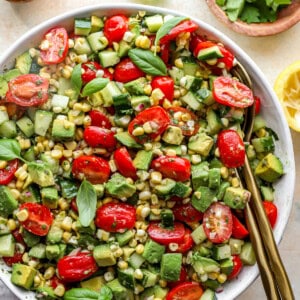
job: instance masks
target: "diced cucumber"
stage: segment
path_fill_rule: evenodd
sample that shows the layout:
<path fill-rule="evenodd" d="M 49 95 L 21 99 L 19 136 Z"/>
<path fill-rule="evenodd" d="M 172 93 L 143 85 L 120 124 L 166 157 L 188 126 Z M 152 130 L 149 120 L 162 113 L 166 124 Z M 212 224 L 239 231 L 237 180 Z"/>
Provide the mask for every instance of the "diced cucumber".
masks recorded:
<path fill-rule="evenodd" d="M 180 98 L 180 99 L 194 110 L 200 110 L 203 106 L 203 105 L 194 94 L 190 91 L 189 92 Z"/>
<path fill-rule="evenodd" d="M 207 239 L 207 237 L 204 231 L 203 226 L 202 224 L 198 226 L 191 234 L 192 238 L 196 245 L 198 245 L 203 242 Z"/>
<path fill-rule="evenodd" d="M 262 116 L 260 115 L 256 115 L 258 116 L 255 116 L 253 127 L 253 131 L 255 132 L 258 131 L 258 130 L 263 128 L 266 127 L 266 123 Z"/>
<path fill-rule="evenodd" d="M 232 272 L 234 264 L 232 257 L 225 259 L 220 262 L 220 264 L 221 272 L 227 275 L 228 275 Z"/>
<path fill-rule="evenodd" d="M 138 254 L 136 252 L 134 253 L 130 256 L 128 261 L 129 265 L 135 269 L 139 269 L 145 261 L 145 259 L 142 255 Z"/>
<path fill-rule="evenodd" d="M 214 104 L 215 102 L 214 98 L 213 97 L 212 93 L 209 89 L 205 88 L 202 87 L 202 88 L 198 90 L 195 94 L 195 95 L 199 100 L 202 103 L 208 106 Z"/>
<path fill-rule="evenodd" d="M 222 123 L 219 117 L 216 112 L 212 109 L 209 108 L 207 111 L 206 120 L 207 118 L 208 126 L 208 130 L 211 135 L 213 135 L 219 132 L 223 127 Z"/>
<path fill-rule="evenodd" d="M 0 125 L 0 137 L 9 138 L 13 138 L 17 136 L 17 131 L 16 124 L 14 120 L 10 120 L 6 121 Z"/>
<path fill-rule="evenodd" d="M 256 259 L 254 250 L 252 245 L 251 242 L 245 242 L 242 248 L 240 255 L 240 259 L 242 260 L 243 264 L 248 265 L 253 265 L 256 263 Z"/>
<path fill-rule="evenodd" d="M 52 123 L 53 113 L 48 111 L 42 110 L 37 110 L 35 114 L 34 125 L 34 131 L 36 135 L 45 136 L 49 128 L 51 123 Z"/>
<path fill-rule="evenodd" d="M 244 241 L 239 239 L 231 238 L 229 240 L 229 245 L 231 249 L 231 254 L 233 255 L 237 255 L 241 253 L 242 246 L 244 245 Z"/>
<path fill-rule="evenodd" d="M 256 138 L 252 139 L 251 142 L 254 148 L 257 153 L 266 152 L 273 152 L 275 148 L 275 146 L 274 141 L 272 136 L 265 136 L 267 137 Z"/>
<path fill-rule="evenodd" d="M 12 234 L 8 234 L 6 235 L 0 236 L 0 256 L 12 257 L 14 256 L 15 246 L 15 240 Z"/>
<path fill-rule="evenodd" d="M 212 258 L 216 260 L 221 260 L 226 259 L 231 257 L 231 249 L 229 245 L 227 244 L 223 244 L 225 245 L 215 245 L 212 249 Z"/>
<path fill-rule="evenodd" d="M 216 294 L 215 291 L 214 291 L 210 289 L 206 289 L 202 295 L 199 300 L 217 300 Z"/>
<path fill-rule="evenodd" d="M 92 52 L 92 50 L 89 43 L 85 37 L 77 37 L 79 38 L 75 38 L 74 42 L 74 46 L 73 48 L 76 53 L 76 54 L 80 55 L 87 54 L 85 55 L 90 55 Z"/>
<path fill-rule="evenodd" d="M 92 28 L 91 23 L 91 22 L 90 18 L 75 18 L 75 23 L 74 34 L 77 35 L 82 35 L 87 36 L 90 32 Z"/>
<path fill-rule="evenodd" d="M 91 47 L 94 52 L 97 52 L 104 49 L 108 45 L 108 41 L 106 37 L 104 35 L 102 31 L 98 31 L 100 32 L 95 32 L 88 35 L 87 38 L 88 41 Z"/>
<path fill-rule="evenodd" d="M 151 33 L 157 32 L 159 28 L 163 25 L 163 19 L 162 15 L 157 14 L 157 15 L 150 16 L 145 18 L 145 22 L 148 28 Z"/>
<path fill-rule="evenodd" d="M 5 96 L 9 88 L 8 85 L 7 81 L 5 80 L 3 76 L 0 76 L 0 98 Z"/>
<path fill-rule="evenodd" d="M 174 81 L 175 85 L 180 85 L 180 81 L 183 76 L 185 75 L 182 69 L 180 69 L 176 67 L 172 67 L 172 68 L 168 70 L 168 72 L 170 76 Z"/>
<path fill-rule="evenodd" d="M 166 228 L 170 228 L 173 227 L 174 223 L 174 215 L 171 209 L 162 209 L 160 214 L 161 216 L 161 221 L 162 227 Z"/>
<path fill-rule="evenodd" d="M 26 116 L 24 116 L 16 122 L 16 123 L 19 128 L 24 134 L 27 137 L 31 137 L 34 133 L 34 125 L 30 118 Z"/>
<path fill-rule="evenodd" d="M 135 96 L 131 97 L 131 105 L 134 110 L 138 112 L 139 112 L 145 109 L 146 108 L 150 107 L 151 105 L 150 97 L 146 96 Z"/>
<path fill-rule="evenodd" d="M 185 75 L 187 76 L 182 77 L 180 81 L 181 86 L 185 88 L 194 92 L 200 89 L 203 79 L 201 78 L 189 75 Z"/>
<path fill-rule="evenodd" d="M 220 168 L 213 168 L 209 169 L 209 188 L 214 189 L 219 189 L 221 181 L 221 175 Z"/>
<path fill-rule="evenodd" d="M 183 65 L 183 71 L 185 75 L 188 75 L 195 76 L 196 73 L 200 68 L 195 59 L 191 56 L 187 56 L 185 57 L 181 57 L 181 58 Z"/>
<path fill-rule="evenodd" d="M 221 52 L 219 47 L 217 46 L 218 45 L 203 49 L 202 49 L 198 52 L 197 57 L 200 60 L 207 60 L 219 58 L 222 58 L 223 56 L 222 52 Z"/>
<path fill-rule="evenodd" d="M 269 186 L 260 186 L 260 188 L 262 195 L 263 199 L 267 201 L 273 201 L 274 199 L 274 191 L 273 187 Z"/>
<path fill-rule="evenodd" d="M 127 56 L 130 49 L 132 48 L 130 44 L 127 42 L 123 40 L 121 40 L 119 44 L 119 46 L 117 50 L 117 52 L 118 56 L 122 58 L 123 57 Z"/>
<path fill-rule="evenodd" d="M 120 244 L 118 245 L 122 247 L 127 244 L 128 244 L 130 240 L 134 237 L 135 233 L 133 230 L 128 230 L 123 233 L 117 233 L 116 236 L 117 242 Z"/>
<path fill-rule="evenodd" d="M 154 286 L 158 280 L 158 274 L 152 272 L 147 269 L 142 269 L 143 275 L 142 283 L 143 287 L 147 288 L 148 287 Z"/>
<path fill-rule="evenodd" d="M 135 281 L 134 273 L 134 269 L 132 268 L 128 268 L 126 269 L 118 269 L 118 279 L 120 283 L 121 284 L 127 288 L 130 289 L 134 289 L 136 284 Z"/>
<path fill-rule="evenodd" d="M 106 50 L 99 52 L 99 59 L 101 64 L 104 68 L 108 67 L 113 66 L 120 62 L 120 57 L 119 57 L 117 52 L 113 51 Z"/>
<path fill-rule="evenodd" d="M 40 243 L 36 245 L 31 248 L 28 254 L 29 254 L 30 257 L 39 258 L 37 259 L 42 259 L 46 258 L 46 245 L 41 243 Z"/>
<path fill-rule="evenodd" d="M 106 107 L 113 105 L 113 97 L 117 96 L 122 95 L 122 93 L 114 81 L 111 81 L 99 92 L 104 102 L 103 106 Z"/>
<path fill-rule="evenodd" d="M 6 110 L 0 110 L 0 125 L 9 120 L 9 118 Z"/>
<path fill-rule="evenodd" d="M 218 262 L 210 258 L 202 257 L 198 255 L 197 257 L 193 259 L 192 265 L 197 274 L 201 275 L 201 274 L 213 272 L 217 272 L 217 274 L 220 270 L 220 266 Z"/>
<path fill-rule="evenodd" d="M 63 110 L 68 108 L 69 98 L 69 97 L 62 95 L 54 94 L 51 101 L 51 104 L 53 108 L 58 107 L 59 107 Z"/>

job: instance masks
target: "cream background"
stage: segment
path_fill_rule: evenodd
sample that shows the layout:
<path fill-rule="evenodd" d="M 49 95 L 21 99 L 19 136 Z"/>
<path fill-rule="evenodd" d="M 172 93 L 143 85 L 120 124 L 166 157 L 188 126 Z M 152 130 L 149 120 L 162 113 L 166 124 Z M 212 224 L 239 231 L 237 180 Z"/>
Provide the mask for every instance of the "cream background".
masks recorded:
<path fill-rule="evenodd" d="M 117 2 L 128 3 L 136 3 L 163 7 L 173 9 L 200 19 L 220 30 L 236 42 L 253 59 L 272 85 L 280 71 L 288 65 L 296 60 L 300 60 L 300 24 L 298 24 L 286 32 L 270 37 L 249 37 L 238 34 L 224 27 L 210 12 L 205 3 L 205 0 L 167 0 L 121 1 Z M 29 29 L 43 21 L 67 11 L 88 5 L 104 3 L 114 3 L 118 1 L 109 0 L 35 0 L 23 3 L 10 3 L 4 0 L 0 0 L 0 55 L 18 38 Z M 282 241 L 279 248 L 283 260 L 290 278 L 296 298 L 300 297 L 300 287 L 299 283 L 300 275 L 300 204 L 299 199 L 300 188 L 296 182 L 296 187 L 292 212 L 291 216 Z M 239 300 L 266 299 L 260 278 L 257 281 L 236 299 Z M 296 160 L 296 169 L 300 174 L 300 134 L 293 131 L 292 135 Z M 17 300 L 5 286 L 0 282 L 0 298 L 4 300 Z"/>

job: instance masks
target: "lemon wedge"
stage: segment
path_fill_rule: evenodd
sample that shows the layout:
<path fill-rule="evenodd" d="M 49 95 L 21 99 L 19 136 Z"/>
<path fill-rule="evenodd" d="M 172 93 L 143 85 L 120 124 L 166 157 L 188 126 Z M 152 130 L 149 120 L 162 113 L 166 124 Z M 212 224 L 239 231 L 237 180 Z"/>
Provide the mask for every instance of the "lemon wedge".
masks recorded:
<path fill-rule="evenodd" d="M 300 61 L 297 61 L 285 68 L 278 76 L 275 82 L 274 86 L 274 90 L 281 103 L 288 122 L 289 126 L 296 131 L 300 131 Z"/>

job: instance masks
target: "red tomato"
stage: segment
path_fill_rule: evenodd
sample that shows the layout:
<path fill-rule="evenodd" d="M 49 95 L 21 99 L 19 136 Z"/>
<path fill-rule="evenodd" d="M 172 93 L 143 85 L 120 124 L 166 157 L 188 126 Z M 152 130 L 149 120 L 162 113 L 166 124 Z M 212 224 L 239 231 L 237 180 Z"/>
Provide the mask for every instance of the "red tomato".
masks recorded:
<path fill-rule="evenodd" d="M 151 164 L 151 168 L 155 169 L 157 171 L 161 172 L 164 177 L 167 177 L 173 179 L 177 181 L 185 181 L 189 180 L 191 173 L 191 168 L 190 161 L 185 158 L 178 157 L 174 156 L 161 156 L 153 160 Z"/>
<path fill-rule="evenodd" d="M 6 167 L 2 169 L 0 169 L 0 185 L 6 185 L 11 182 L 11 181 L 14 177 L 14 175 L 18 168 L 18 159 L 13 159 L 15 160 L 8 161 Z"/>
<path fill-rule="evenodd" d="M 243 108 L 251 106 L 254 102 L 254 97 L 251 89 L 244 84 L 230 77 L 220 76 L 213 81 L 213 96 L 216 101 L 221 104 L 232 107 L 238 107 Z"/>
<path fill-rule="evenodd" d="M 88 251 L 83 251 L 76 254 L 62 257 L 64 258 L 59 259 L 57 265 L 58 275 L 60 279 L 66 282 L 78 282 L 88 278 L 95 273 L 98 269 L 97 263 L 93 257 L 92 253 Z"/>
<path fill-rule="evenodd" d="M 40 105 L 44 103 L 48 100 L 48 94 L 49 80 L 35 74 L 27 74 L 23 75 L 20 75 L 13 79 L 9 81 L 8 86 L 9 84 L 9 89 L 6 94 L 6 102 L 12 102 L 20 106 L 28 107 L 31 106 L 36 106 Z"/>
<path fill-rule="evenodd" d="M 144 76 L 144 72 L 139 69 L 132 61 L 130 58 L 125 58 L 120 62 L 116 65 L 114 73 L 114 79 L 119 82 L 125 83 L 139 78 Z"/>
<path fill-rule="evenodd" d="M 128 127 L 128 131 L 137 142 L 142 144 L 146 142 L 151 142 L 165 131 L 168 126 L 170 122 L 169 114 L 160 106 L 157 106 L 146 109 L 138 114 L 130 123 Z M 132 134 L 134 129 L 138 127 L 142 127 L 146 122 L 150 122 L 151 127 L 153 128 L 153 132 L 149 134 L 144 134 L 140 136 L 133 136 Z"/>
<path fill-rule="evenodd" d="M 126 16 L 122 15 L 115 15 L 111 17 L 110 17 L 105 21 L 104 28 L 104 34 L 107 39 L 108 39 L 110 45 L 114 42 L 119 42 L 123 37 L 128 28 L 128 20 Z"/>
<path fill-rule="evenodd" d="M 63 285 L 65 286 L 63 281 L 59 279 L 55 274 L 50 280 L 50 286 L 54 289 L 59 285 Z"/>
<path fill-rule="evenodd" d="M 69 47 L 68 40 L 68 34 L 65 28 L 61 27 L 57 27 L 49 30 L 45 35 L 40 47 L 41 50 L 40 53 L 41 58 L 45 64 L 56 64 L 60 63 L 66 58 L 68 51 Z M 44 47 L 47 49 L 43 49 L 43 45 L 47 44 L 48 42 L 49 47 Z"/>
<path fill-rule="evenodd" d="M 114 153 L 114 160 L 118 170 L 123 176 L 132 178 L 135 180 L 137 179 L 136 170 L 136 169 L 133 164 L 133 162 L 126 148 L 124 147 L 117 149 Z"/>
<path fill-rule="evenodd" d="M 238 133 L 234 130 L 228 129 L 230 130 L 224 130 L 222 131 L 218 134 L 217 145 L 219 149 L 220 155 L 220 159 L 225 166 L 229 168 L 235 168 L 244 165 L 245 159 L 245 147 L 243 142 L 241 138 Z"/>
<path fill-rule="evenodd" d="M 203 293 L 203 290 L 199 284 L 200 283 L 194 282 L 185 282 L 178 285 L 174 288 L 169 291 L 166 297 L 166 300 L 199 300 Z"/>
<path fill-rule="evenodd" d="M 168 65 L 170 53 L 169 52 L 170 47 L 169 42 L 162 44 L 161 42 L 160 47 L 160 56 L 163 61 L 166 65 Z"/>
<path fill-rule="evenodd" d="M 205 212 L 203 218 L 203 228 L 206 235 L 211 242 L 216 243 L 222 243 L 228 240 L 232 233 L 232 215 L 231 211 L 229 207 L 216 202 L 211 205 Z"/>
<path fill-rule="evenodd" d="M 77 213 L 78 213 L 78 207 L 76 202 L 76 198 L 73 198 L 71 201 L 70 206 L 73 211 Z"/>
<path fill-rule="evenodd" d="M 160 43 L 163 44 L 175 39 L 179 34 L 189 32 L 193 32 L 199 27 L 197 24 L 190 20 L 185 20 L 183 21 L 174 27 L 164 36 L 160 39 Z"/>
<path fill-rule="evenodd" d="M 83 155 L 73 160 L 72 171 L 74 177 L 80 180 L 83 180 L 84 178 L 89 181 L 93 184 L 99 184 L 103 183 L 107 181 L 110 175 L 110 168 L 108 163 L 105 159 L 95 156 L 91 156 Z"/>
<path fill-rule="evenodd" d="M 158 88 L 162 91 L 165 96 L 165 98 L 169 100 L 170 101 L 172 101 L 174 97 L 174 82 L 172 78 L 168 76 L 156 76 L 158 77 L 154 77 L 151 83 L 152 89 L 154 89 Z"/>
<path fill-rule="evenodd" d="M 261 105 L 261 99 L 259 97 L 255 96 L 254 98 L 255 102 L 255 113 L 256 115 L 260 113 Z"/>
<path fill-rule="evenodd" d="M 96 214 L 95 225 L 100 228 L 109 232 L 123 232 L 134 227 L 136 220 L 136 209 L 128 204 L 118 203 L 107 203 L 98 208 Z"/>
<path fill-rule="evenodd" d="M 173 288 L 182 283 L 187 281 L 188 279 L 188 275 L 186 269 L 183 267 L 181 267 L 181 269 L 180 276 L 178 281 L 168 282 L 168 286 L 171 288 Z"/>
<path fill-rule="evenodd" d="M 268 217 L 271 227 L 273 228 L 276 222 L 277 218 L 277 209 L 276 205 L 272 202 L 268 201 L 263 201 L 263 203 L 267 217 Z"/>
<path fill-rule="evenodd" d="M 234 255 L 232 256 L 233 264 L 233 269 L 231 273 L 227 276 L 227 279 L 230 280 L 237 277 L 241 270 L 242 270 L 243 264 L 239 256 L 238 255 Z"/>
<path fill-rule="evenodd" d="M 199 129 L 199 124 L 197 116 L 194 113 L 187 109 L 182 107 L 171 107 L 167 109 L 168 114 L 169 113 L 171 120 L 171 125 L 180 127 L 184 136 L 191 136 L 197 133 Z M 189 114 L 190 116 L 190 120 L 188 121 L 182 121 L 181 116 L 177 118 L 178 112 L 180 112 L 185 115 Z"/>
<path fill-rule="evenodd" d="M 28 214 L 28 218 L 24 221 L 20 221 L 20 223 L 25 229 L 34 234 L 39 236 L 43 236 L 47 235 L 48 232 L 53 221 L 53 217 L 51 212 L 49 208 L 43 205 L 36 203 L 32 203 L 28 202 L 28 203 L 21 204 L 20 208 L 20 212 L 22 210 L 27 210 Z"/>
<path fill-rule="evenodd" d="M 191 230 L 188 228 L 186 228 L 185 231 L 183 242 L 178 244 L 178 248 L 174 251 L 172 251 L 169 247 L 168 251 L 170 252 L 181 253 L 185 253 L 190 250 L 193 246 L 194 244 L 191 234 Z"/>
<path fill-rule="evenodd" d="M 232 215 L 233 224 L 232 231 L 232 235 L 234 238 L 241 239 L 245 239 L 249 234 L 248 230 L 246 228 L 235 215 Z"/>
<path fill-rule="evenodd" d="M 203 38 L 198 35 L 194 33 L 193 33 L 190 40 L 189 47 L 190 50 L 196 58 L 197 54 L 196 49 L 199 43 L 202 42 L 203 42 Z"/>
<path fill-rule="evenodd" d="M 202 220 L 203 218 L 203 213 L 200 212 L 192 206 L 192 205 L 190 202 L 186 204 L 179 203 L 181 204 L 176 204 L 174 208 L 173 209 L 174 216 L 176 220 L 184 222 L 189 222 L 187 223 L 194 222 L 198 222 Z"/>
<path fill-rule="evenodd" d="M 21 244 L 25 247 L 27 247 L 27 246 L 24 240 L 22 235 L 19 230 L 20 229 L 15 229 L 17 230 L 12 231 L 12 235 L 13 235 L 16 241 L 16 242 Z"/>
<path fill-rule="evenodd" d="M 96 110 L 91 110 L 89 113 L 90 118 L 91 116 L 91 125 L 93 126 L 97 126 L 102 128 L 111 129 L 112 125 L 109 119 L 103 112 Z"/>
<path fill-rule="evenodd" d="M 19 252 L 15 252 L 13 256 L 11 257 L 2 257 L 2 258 L 6 265 L 10 267 L 14 264 L 16 263 L 20 263 L 22 262 L 22 258 L 24 253 Z"/>
<path fill-rule="evenodd" d="M 111 131 L 107 129 L 98 127 L 96 126 L 89 126 L 84 129 L 84 139 L 88 145 L 95 148 L 100 147 L 102 147 L 106 149 L 110 149 L 115 147 L 116 145 L 116 140 L 114 136 L 114 132 Z"/>
<path fill-rule="evenodd" d="M 179 244 L 184 242 L 185 228 L 183 224 L 178 222 L 174 222 L 174 225 L 172 229 L 163 228 L 160 223 L 156 222 L 151 222 L 148 227 L 147 231 L 150 237 L 150 238 L 158 243 L 165 245 L 169 245 L 171 243 L 175 243 Z"/>
<path fill-rule="evenodd" d="M 82 69 L 83 67 L 84 71 L 81 76 L 82 78 L 83 83 L 85 84 L 89 82 L 97 77 L 97 71 L 102 70 L 104 73 L 102 77 L 107 78 L 110 80 L 113 80 L 113 75 L 106 69 L 96 62 L 91 61 L 83 64 L 82 65 Z"/>

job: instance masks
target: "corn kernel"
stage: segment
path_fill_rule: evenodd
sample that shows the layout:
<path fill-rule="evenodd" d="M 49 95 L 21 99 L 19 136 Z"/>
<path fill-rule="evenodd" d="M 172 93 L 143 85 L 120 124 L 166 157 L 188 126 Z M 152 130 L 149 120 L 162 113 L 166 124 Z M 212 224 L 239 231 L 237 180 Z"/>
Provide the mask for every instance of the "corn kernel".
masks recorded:
<path fill-rule="evenodd" d="M 54 290 L 54 294 L 60 297 L 61 297 L 63 296 L 65 292 L 65 288 L 63 284 L 58 284 Z"/>
<path fill-rule="evenodd" d="M 217 278 L 218 282 L 222 284 L 226 282 L 227 278 L 227 275 L 223 273 L 222 273 L 220 274 L 219 274 Z"/>
<path fill-rule="evenodd" d="M 29 214 L 27 210 L 28 209 L 23 209 L 19 211 L 16 214 L 17 219 L 21 222 L 23 222 L 27 220 L 29 216 Z"/>
<path fill-rule="evenodd" d="M 151 192 L 146 190 L 139 193 L 139 200 L 143 201 L 147 201 L 147 200 L 151 199 Z"/>
<path fill-rule="evenodd" d="M 266 132 L 265 128 L 263 128 L 259 129 L 256 133 L 256 134 L 259 138 L 264 137 L 265 137 L 267 132 Z"/>
<path fill-rule="evenodd" d="M 227 167 L 221 167 L 220 172 L 222 178 L 224 179 L 228 178 L 229 174 L 229 171 Z"/>
<path fill-rule="evenodd" d="M 167 281 L 162 279 L 159 280 L 159 285 L 163 288 L 165 288 L 167 285 Z"/>
<path fill-rule="evenodd" d="M 151 123 L 149 120 L 147 123 L 146 121 L 143 125 L 143 129 L 145 133 L 149 134 L 153 132 L 153 127 L 152 129 Z"/>
<path fill-rule="evenodd" d="M 114 278 L 114 273 L 109 271 L 104 273 L 104 278 L 106 282 L 112 281 Z"/>
<path fill-rule="evenodd" d="M 143 127 L 138 127 L 134 129 L 132 133 L 133 136 L 140 136 L 144 134 L 144 130 Z"/>
<path fill-rule="evenodd" d="M 128 263 L 122 260 L 121 259 L 118 263 L 118 267 L 121 269 L 123 269 L 123 270 L 128 268 Z"/>
<path fill-rule="evenodd" d="M 13 219 L 8 219 L 7 224 L 7 226 L 10 231 L 14 231 L 17 227 L 16 221 Z"/>
<path fill-rule="evenodd" d="M 232 177 L 231 184 L 233 187 L 239 187 L 240 185 L 239 179 L 235 177 L 233 179 Z"/>
<path fill-rule="evenodd" d="M 74 141 L 69 141 L 71 142 L 65 142 L 64 144 L 67 149 L 72 151 L 76 149 L 77 145 L 78 144 Z"/>
<path fill-rule="evenodd" d="M 47 268 L 44 273 L 44 277 L 46 280 L 50 279 L 54 276 L 55 272 L 55 268 L 51 266 Z"/>
<path fill-rule="evenodd" d="M 16 200 L 20 197 L 21 194 L 20 193 L 17 189 L 11 189 L 10 191 L 13 196 Z"/>
<path fill-rule="evenodd" d="M 72 223 L 73 221 L 71 217 L 67 216 L 66 216 L 62 222 L 60 227 L 62 227 L 60 228 L 66 231 L 71 231 L 72 227 Z"/>
<path fill-rule="evenodd" d="M 160 172 L 154 171 L 155 172 L 151 172 L 150 177 L 151 182 L 155 184 L 160 184 L 162 181 L 162 174 Z"/>
<path fill-rule="evenodd" d="M 121 257 L 123 254 L 123 249 L 122 248 L 118 248 L 113 254 L 116 258 Z"/>
<path fill-rule="evenodd" d="M 184 68 L 183 67 L 183 63 L 181 58 L 177 58 L 174 62 L 175 66 L 180 69 Z"/>
<path fill-rule="evenodd" d="M 142 273 L 141 269 L 136 269 L 134 272 L 134 277 L 139 280 L 143 279 L 143 271 Z"/>
<path fill-rule="evenodd" d="M 144 93 L 147 95 L 151 95 L 152 91 L 152 88 L 150 84 L 148 84 L 144 86 Z"/>
<path fill-rule="evenodd" d="M 72 235 L 72 233 L 70 232 L 64 231 L 66 232 L 63 232 L 62 238 L 65 243 L 69 243 L 68 242 L 70 239 Z"/>
<path fill-rule="evenodd" d="M 136 247 L 136 253 L 138 254 L 142 254 L 144 251 L 144 245 L 142 244 L 138 244 Z"/>
<path fill-rule="evenodd" d="M 215 272 L 211 272 L 209 273 L 208 274 L 208 278 L 214 280 L 216 280 L 218 278 L 219 274 L 220 273 Z"/>
<path fill-rule="evenodd" d="M 40 285 L 41 281 L 41 279 L 39 275 L 36 275 L 34 278 L 34 286 L 36 287 Z"/>
<path fill-rule="evenodd" d="M 64 198 L 60 198 L 59 200 L 58 198 L 58 206 L 59 206 L 62 211 L 63 209 L 63 211 L 68 209 L 69 208 L 69 204 L 68 203 Z"/>

